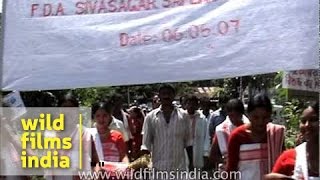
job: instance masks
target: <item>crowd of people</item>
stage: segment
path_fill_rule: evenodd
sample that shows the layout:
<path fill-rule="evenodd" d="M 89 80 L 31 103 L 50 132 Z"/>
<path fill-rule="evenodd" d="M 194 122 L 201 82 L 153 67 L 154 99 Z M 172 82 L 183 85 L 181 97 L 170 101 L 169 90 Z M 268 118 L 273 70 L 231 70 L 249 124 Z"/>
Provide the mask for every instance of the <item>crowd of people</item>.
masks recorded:
<path fill-rule="evenodd" d="M 121 95 L 115 95 L 106 99 L 102 99 L 92 105 L 92 118 L 94 122 L 89 134 L 92 141 L 92 155 L 91 164 L 93 171 L 100 171 L 104 169 L 97 165 L 102 161 L 111 162 L 121 162 L 136 168 L 153 168 L 158 171 L 174 171 L 178 170 L 211 172 L 212 170 L 230 172 L 237 171 L 241 172 L 241 179 L 245 180 L 274 179 L 319 179 L 319 106 L 318 102 L 311 104 L 302 112 L 300 129 L 302 133 L 295 149 L 286 150 L 284 146 L 285 134 L 285 127 L 272 123 L 272 104 L 267 94 L 258 94 L 251 98 L 246 109 L 240 99 L 223 99 L 219 100 L 219 109 L 214 111 L 210 107 L 210 101 L 206 98 L 199 98 L 194 95 L 186 96 L 181 107 L 173 103 L 177 92 L 171 85 L 163 84 L 160 88 L 157 95 L 153 99 L 152 111 L 148 112 L 140 107 L 134 106 L 124 109 Z M 79 107 L 79 102 L 76 97 L 69 93 L 59 99 L 58 107 Z M 136 164 L 147 156 L 151 158 L 151 162 L 147 161 L 141 165 Z M 47 176 L 46 179 L 64 179 L 61 177 Z"/>

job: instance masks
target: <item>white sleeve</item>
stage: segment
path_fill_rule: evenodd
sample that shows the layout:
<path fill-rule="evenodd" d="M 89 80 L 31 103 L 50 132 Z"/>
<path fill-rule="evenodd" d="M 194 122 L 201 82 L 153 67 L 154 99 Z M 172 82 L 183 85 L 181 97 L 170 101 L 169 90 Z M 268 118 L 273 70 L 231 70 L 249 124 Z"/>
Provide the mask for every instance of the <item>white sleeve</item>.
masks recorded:
<path fill-rule="evenodd" d="M 141 150 L 147 150 L 151 151 L 151 149 L 153 142 L 153 133 L 154 133 L 151 125 L 152 121 L 152 113 L 149 113 L 146 117 L 143 125 L 142 132 L 143 137 L 142 140 Z"/>
<path fill-rule="evenodd" d="M 209 128 L 209 121 L 208 123 L 207 119 L 205 119 L 205 129 L 206 127 L 205 133 L 204 148 L 204 156 L 207 157 L 209 156 L 210 150 L 211 149 L 210 145 L 210 141 Z"/>
<path fill-rule="evenodd" d="M 118 124 L 120 129 L 119 129 L 121 132 L 123 136 L 123 140 L 126 142 L 130 141 L 129 140 L 129 136 L 127 131 L 123 123 L 121 122 L 122 123 L 118 122 L 120 123 Z"/>

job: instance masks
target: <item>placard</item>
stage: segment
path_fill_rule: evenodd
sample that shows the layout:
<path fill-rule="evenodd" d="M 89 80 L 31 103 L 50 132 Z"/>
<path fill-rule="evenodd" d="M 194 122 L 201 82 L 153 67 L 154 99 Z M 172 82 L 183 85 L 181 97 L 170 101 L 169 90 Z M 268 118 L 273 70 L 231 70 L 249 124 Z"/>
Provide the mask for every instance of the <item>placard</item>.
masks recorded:
<path fill-rule="evenodd" d="M 283 88 L 287 88 L 291 89 L 308 91 L 319 92 L 320 86 L 319 74 L 319 70 L 296 70 L 298 71 L 285 72 L 283 76 L 283 79 L 282 84 Z"/>

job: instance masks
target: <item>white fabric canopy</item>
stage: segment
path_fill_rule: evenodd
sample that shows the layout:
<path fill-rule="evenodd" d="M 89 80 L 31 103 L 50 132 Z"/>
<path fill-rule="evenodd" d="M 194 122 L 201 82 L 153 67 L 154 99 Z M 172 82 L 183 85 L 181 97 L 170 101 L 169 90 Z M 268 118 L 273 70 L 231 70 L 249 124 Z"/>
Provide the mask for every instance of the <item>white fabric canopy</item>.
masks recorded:
<path fill-rule="evenodd" d="M 94 1 L 74 0 L 64 0 L 59 3 L 55 0 L 7 0 L 6 11 L 3 62 L 3 75 L 2 90 L 27 90 L 60 89 L 101 86 L 138 84 L 212 79 L 274 72 L 282 70 L 313 69 L 318 68 L 318 0 L 313 0 L 211 0 L 175 0 L 176 4 L 171 0 L 140 0 L 140 6 L 132 7 L 138 0 L 98 0 L 96 5 Z M 131 9 L 134 11 L 122 12 Z M 116 10 L 121 12 L 110 12 Z"/>

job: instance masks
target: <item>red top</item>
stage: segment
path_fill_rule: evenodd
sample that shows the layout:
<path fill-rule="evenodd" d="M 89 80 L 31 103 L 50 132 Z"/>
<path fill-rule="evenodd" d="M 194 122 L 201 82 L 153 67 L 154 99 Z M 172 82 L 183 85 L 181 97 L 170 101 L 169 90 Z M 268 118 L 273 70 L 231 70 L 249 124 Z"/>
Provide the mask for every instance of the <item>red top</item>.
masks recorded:
<path fill-rule="evenodd" d="M 245 124 L 238 127 L 233 131 L 229 137 L 228 148 L 227 166 L 226 170 L 230 172 L 231 171 L 237 171 L 238 169 L 239 158 L 240 152 L 240 146 L 243 144 L 251 144 L 256 143 L 252 141 L 251 136 L 247 131 L 248 130 L 248 126 L 249 125 Z"/>
<path fill-rule="evenodd" d="M 286 151 L 285 151 L 280 155 L 275 164 L 272 171 L 274 173 L 278 173 L 283 174 L 288 176 L 292 176 L 293 175 L 294 167 L 295 167 L 296 153 L 295 149 L 291 149 Z"/>
<path fill-rule="evenodd" d="M 127 149 L 126 145 L 120 132 L 115 131 L 111 131 L 108 137 L 107 138 L 102 144 L 104 159 L 105 161 L 116 162 L 121 162 L 123 157 L 126 155 Z"/>

